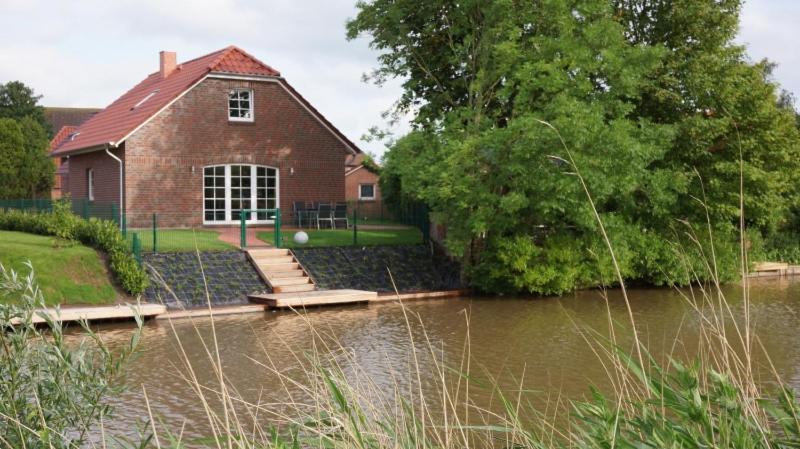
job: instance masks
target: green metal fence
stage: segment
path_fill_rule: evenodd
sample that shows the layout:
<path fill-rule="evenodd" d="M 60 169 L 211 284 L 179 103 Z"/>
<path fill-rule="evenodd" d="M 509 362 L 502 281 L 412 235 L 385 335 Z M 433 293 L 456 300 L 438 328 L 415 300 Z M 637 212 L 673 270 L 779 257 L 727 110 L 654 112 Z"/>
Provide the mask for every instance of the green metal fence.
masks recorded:
<path fill-rule="evenodd" d="M 247 234 L 248 222 L 253 216 L 254 213 L 260 220 L 273 220 L 273 244 L 276 248 L 280 248 L 282 245 L 281 220 L 282 220 L 280 207 L 276 209 L 264 209 L 242 210 L 240 214 L 240 247 L 243 249 L 247 248 L 248 244 L 248 238 Z"/>
<path fill-rule="evenodd" d="M 20 210 L 30 212 L 52 212 L 54 203 L 58 201 L 63 202 L 69 202 L 73 213 L 85 219 L 95 218 L 114 221 L 120 226 L 120 217 L 118 205 L 115 203 L 109 203 L 90 201 L 84 198 L 78 198 L 76 199 L 61 199 L 57 200 L 47 199 L 14 199 L 0 200 L 0 210 Z"/>
<path fill-rule="evenodd" d="M 308 246 L 341 246 L 348 245 L 359 246 L 363 244 L 404 244 L 430 240 L 430 216 L 428 208 L 421 204 L 405 204 L 401 206 L 389 206 L 381 201 L 369 200 L 346 202 L 346 215 L 339 211 L 333 212 L 321 209 L 317 202 L 306 202 L 293 205 L 293 210 L 284 215 L 284 223 L 294 230 L 308 230 L 309 236 Z M 413 233 L 409 234 L 409 227 L 418 228 L 419 236 L 415 239 Z M 290 241 L 283 242 L 290 246 L 304 246 Z M 331 203 L 331 210 L 336 210 L 336 203 Z"/>

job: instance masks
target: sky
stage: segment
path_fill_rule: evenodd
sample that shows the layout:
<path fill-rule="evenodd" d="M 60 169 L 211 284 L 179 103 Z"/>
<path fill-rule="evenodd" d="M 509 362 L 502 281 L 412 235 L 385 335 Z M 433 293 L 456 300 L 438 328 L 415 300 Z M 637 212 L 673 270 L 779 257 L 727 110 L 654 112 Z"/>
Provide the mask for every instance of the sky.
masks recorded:
<path fill-rule="evenodd" d="M 367 38 L 346 41 L 345 22 L 356 14 L 354 0 L 0 0 L 0 82 L 21 80 L 43 96 L 41 103 L 46 106 L 79 107 L 104 107 L 158 68 L 158 51 L 163 50 L 176 51 L 180 62 L 232 45 L 237 45 L 278 70 L 289 82 L 336 126 L 363 149 L 381 155 L 385 149 L 382 143 L 359 141 L 373 127 L 388 128 L 383 115 L 401 95 L 400 80 L 379 87 L 361 80 L 376 64 L 376 52 L 370 49 Z M 784 88 L 800 97 L 800 53 L 793 48 L 799 38 L 800 0 L 749 0 L 743 9 L 739 42 L 747 45 L 751 60 L 767 58 L 778 64 L 774 76 Z M 409 128 L 401 122 L 391 129 L 398 136 Z"/>

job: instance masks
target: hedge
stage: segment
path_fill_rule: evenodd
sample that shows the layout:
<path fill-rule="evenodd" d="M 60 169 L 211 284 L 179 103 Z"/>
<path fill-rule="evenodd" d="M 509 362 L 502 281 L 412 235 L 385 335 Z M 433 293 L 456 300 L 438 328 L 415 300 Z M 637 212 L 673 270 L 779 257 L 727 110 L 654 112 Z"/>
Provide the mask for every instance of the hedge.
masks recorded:
<path fill-rule="evenodd" d="M 127 293 L 134 295 L 143 293 L 148 283 L 148 278 L 146 273 L 132 255 L 121 232 L 113 221 L 103 220 L 92 218 L 85 220 L 73 214 L 68 203 L 61 201 L 55 203 L 52 212 L 33 213 L 15 210 L 10 210 L 0 213 L 0 230 L 16 231 L 42 235 L 48 235 L 71 241 L 76 241 L 104 252 L 109 256 L 110 267 L 115 279 Z"/>

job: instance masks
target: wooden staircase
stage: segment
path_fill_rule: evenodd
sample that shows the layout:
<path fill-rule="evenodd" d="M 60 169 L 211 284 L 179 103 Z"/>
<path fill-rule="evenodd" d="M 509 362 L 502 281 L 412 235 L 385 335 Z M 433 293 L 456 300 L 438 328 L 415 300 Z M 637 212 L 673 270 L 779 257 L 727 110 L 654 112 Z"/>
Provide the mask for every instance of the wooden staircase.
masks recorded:
<path fill-rule="evenodd" d="M 315 291 L 315 286 L 313 281 L 308 275 L 292 253 L 288 249 L 270 248 L 255 248 L 246 250 L 247 255 L 264 281 L 268 284 L 274 293 L 291 293 Z"/>

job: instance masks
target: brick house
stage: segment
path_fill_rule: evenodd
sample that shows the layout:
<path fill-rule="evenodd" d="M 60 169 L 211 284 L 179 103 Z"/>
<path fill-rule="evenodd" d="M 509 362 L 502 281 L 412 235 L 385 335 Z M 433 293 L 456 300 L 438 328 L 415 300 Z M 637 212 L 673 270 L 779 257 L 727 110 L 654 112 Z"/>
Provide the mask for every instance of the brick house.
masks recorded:
<path fill-rule="evenodd" d="M 364 156 L 362 152 L 354 155 L 347 155 L 345 163 L 345 196 L 348 201 L 373 202 L 380 202 L 381 198 L 379 183 L 379 174 L 374 171 L 371 167 L 363 162 Z"/>
<path fill-rule="evenodd" d="M 76 131 L 77 127 L 102 109 L 86 108 L 44 107 L 44 116 L 50 127 L 53 132 L 53 136 L 50 142 L 49 149 L 51 153 L 68 137 Z M 57 199 L 62 197 L 62 186 L 66 186 L 68 183 L 67 177 L 69 169 L 66 159 L 59 157 L 54 157 L 53 159 L 56 167 L 55 178 L 53 187 L 51 191 L 51 199 Z"/>
<path fill-rule="evenodd" d="M 174 52 L 161 52 L 159 69 L 70 134 L 51 155 L 66 158 L 69 162 L 68 193 L 74 198 L 86 198 L 90 201 L 122 204 L 130 227 L 147 226 L 153 213 L 159 214 L 159 226 L 189 227 L 238 224 L 243 209 L 280 209 L 291 212 L 293 201 L 345 201 L 345 177 L 341 167 L 343 156 L 359 154 L 360 150 L 304 99 L 276 70 L 236 47 L 232 46 L 179 64 Z M 250 222 L 255 224 L 272 222 L 266 214 L 252 214 Z"/>

